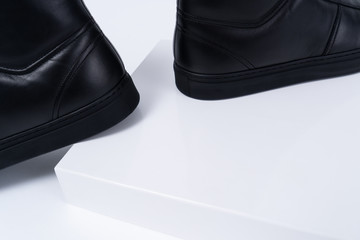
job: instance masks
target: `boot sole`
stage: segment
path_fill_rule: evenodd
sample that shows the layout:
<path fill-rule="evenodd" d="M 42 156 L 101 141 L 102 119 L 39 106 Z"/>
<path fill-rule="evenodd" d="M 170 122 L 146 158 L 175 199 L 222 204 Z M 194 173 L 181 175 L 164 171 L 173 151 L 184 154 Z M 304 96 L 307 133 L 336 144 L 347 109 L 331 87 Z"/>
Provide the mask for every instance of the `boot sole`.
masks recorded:
<path fill-rule="evenodd" d="M 94 102 L 72 113 L 55 120 L 0 141 L 0 169 L 16 164 L 30 158 L 35 157 L 54 150 L 73 144 L 103 131 L 115 125 L 123 120 L 134 111 L 138 104 L 140 99 L 139 94 L 134 85 L 130 76 L 125 76 L 113 90 Z"/>
<path fill-rule="evenodd" d="M 249 70 L 237 73 L 213 75 L 199 74 L 190 72 L 182 68 L 175 63 L 174 65 L 176 82 L 177 87 L 181 92 L 190 97 L 202 100 L 218 100 L 244 96 L 256 93 L 274 89 L 292 85 L 326 78 L 335 77 L 358 72 L 360 71 L 360 51 L 356 50 L 343 53 L 297 61 L 254 70 Z"/>

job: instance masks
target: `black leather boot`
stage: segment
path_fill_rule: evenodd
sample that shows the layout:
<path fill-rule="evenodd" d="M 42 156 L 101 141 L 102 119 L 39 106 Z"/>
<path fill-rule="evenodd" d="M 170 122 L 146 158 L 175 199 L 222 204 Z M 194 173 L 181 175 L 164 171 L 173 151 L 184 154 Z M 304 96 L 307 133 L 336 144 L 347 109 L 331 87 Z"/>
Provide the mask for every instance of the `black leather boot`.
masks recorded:
<path fill-rule="evenodd" d="M 0 10 L 0 143 L 0 169 L 24 160 L 76 142 L 108 128 L 122 120 L 136 108 L 139 100 L 139 95 L 131 79 L 125 70 L 121 60 L 112 46 L 95 23 L 83 4 L 81 0 L 2 0 Z"/>
<path fill-rule="evenodd" d="M 175 39 L 175 69 L 177 85 L 181 92 L 191 97 L 210 100 L 229 98 L 250 94 L 298 83 L 342 75 L 360 71 L 360 1 L 348 0 L 178 0 L 178 15 Z"/>

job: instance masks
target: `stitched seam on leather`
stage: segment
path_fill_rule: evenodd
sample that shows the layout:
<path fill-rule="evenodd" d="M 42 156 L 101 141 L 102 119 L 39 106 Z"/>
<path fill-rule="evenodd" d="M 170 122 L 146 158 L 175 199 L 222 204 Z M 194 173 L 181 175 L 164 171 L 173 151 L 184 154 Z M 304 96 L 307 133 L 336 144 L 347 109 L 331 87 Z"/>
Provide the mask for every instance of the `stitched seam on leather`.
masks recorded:
<path fill-rule="evenodd" d="M 61 123 L 69 120 L 69 116 L 71 115 L 70 119 L 71 118 L 74 118 L 80 115 L 93 109 L 102 104 L 108 100 L 114 97 L 114 95 L 119 94 L 124 90 L 125 84 L 127 84 L 130 82 L 124 82 L 126 77 L 129 77 L 126 73 L 121 79 L 118 84 L 117 86 L 116 86 L 106 94 L 103 96 L 107 96 L 104 98 L 100 98 L 94 101 L 90 107 L 84 107 L 81 109 L 70 113 L 64 116 L 61 117 L 64 119 L 58 119 L 58 121 L 54 122 L 55 123 L 49 122 L 41 125 L 14 135 L 1 139 L 0 140 L 5 142 L 1 143 L 0 144 L 0 148 L 5 145 L 8 144 L 28 138 L 28 137 L 44 130 L 52 127 L 53 126 L 49 126 L 45 128 L 40 128 L 44 125 L 50 124 L 54 125 L 61 124 Z M 11 138 L 15 136 L 20 134 L 26 134 L 25 136 L 21 136 L 10 140 L 5 140 Z M 0 151 L 4 150 L 5 149 L 1 149 Z"/>
<path fill-rule="evenodd" d="M 202 78 L 221 79 L 225 79 L 239 77 L 255 75 L 261 73 L 266 73 L 275 70 L 282 69 L 295 66 L 316 62 L 324 62 L 324 61 L 336 59 L 350 56 L 355 55 L 360 55 L 360 49 L 359 49 L 355 51 L 357 52 L 350 51 L 353 53 L 347 54 L 343 54 L 347 52 L 339 53 L 337 53 L 336 56 L 330 57 L 332 55 L 327 55 L 325 59 L 314 59 L 306 61 L 302 61 L 301 63 L 286 64 L 286 66 L 282 66 L 266 67 L 266 69 L 259 70 L 255 69 L 251 70 L 248 70 L 252 72 L 247 72 L 243 71 L 243 73 L 239 72 L 240 73 L 229 73 L 229 76 L 220 76 L 215 74 L 213 75 L 208 75 Z M 200 76 L 198 77 L 189 77 L 192 79 L 196 81 L 195 79 L 201 79 L 202 77 Z M 202 73 L 198 73 L 190 72 L 189 73 L 196 74 L 200 74 Z M 183 70 L 187 71 L 186 69 Z M 342 56 L 337 56 L 340 55 Z M 233 81 L 228 81 L 231 82 Z"/>
<path fill-rule="evenodd" d="M 92 21 L 93 20 L 90 20 L 82 27 L 65 40 L 50 51 L 49 51 L 44 55 L 37 60 L 32 63 L 28 66 L 24 68 L 20 69 L 16 69 L 3 67 L 0 66 L 0 72 L 2 72 L 8 74 L 12 74 L 16 75 L 25 74 L 29 72 L 34 68 L 42 63 L 52 56 L 59 52 L 68 46 L 75 41 L 85 33 L 91 25 Z"/>
<path fill-rule="evenodd" d="M 201 42 L 215 48 L 221 52 L 232 58 L 237 61 L 241 64 L 248 69 L 252 69 L 256 67 L 251 63 L 251 62 L 246 59 L 242 57 L 236 56 L 229 50 L 218 44 L 203 38 L 200 36 L 191 32 L 191 33 L 188 31 L 182 28 L 181 26 L 177 25 L 177 29 L 182 33 L 188 37 Z"/>
<path fill-rule="evenodd" d="M 330 52 L 335 42 L 337 35 L 339 27 L 341 22 L 342 14 L 342 6 L 338 5 L 337 10 L 336 16 L 334 21 L 332 29 L 328 42 L 324 51 L 323 55 L 328 55 Z"/>
<path fill-rule="evenodd" d="M 356 6 L 348 3 L 345 3 L 334 0 L 324 0 L 324 1 L 334 4 L 342 5 L 342 6 L 355 9 L 356 10 L 360 10 L 360 6 Z"/>
<path fill-rule="evenodd" d="M 83 64 L 85 63 L 87 58 L 93 51 L 96 47 L 99 39 L 102 34 L 99 33 L 94 39 L 88 46 L 87 48 L 82 51 L 82 52 L 75 61 L 70 70 L 65 78 L 61 83 L 56 93 L 57 93 L 56 96 L 53 109 L 53 119 L 58 118 L 59 116 L 60 107 L 64 96 L 74 77 Z"/>
<path fill-rule="evenodd" d="M 187 13 L 180 9 L 178 9 L 178 15 L 186 20 L 201 23 L 220 26 L 236 28 L 256 28 L 261 26 L 264 25 L 271 20 L 280 13 L 282 9 L 286 6 L 289 1 L 287 0 L 282 0 L 284 1 L 279 1 L 274 7 L 274 8 L 264 15 L 263 19 L 258 22 L 249 23 L 241 22 L 233 22 L 217 20 L 214 20 L 202 17 L 197 16 Z"/>

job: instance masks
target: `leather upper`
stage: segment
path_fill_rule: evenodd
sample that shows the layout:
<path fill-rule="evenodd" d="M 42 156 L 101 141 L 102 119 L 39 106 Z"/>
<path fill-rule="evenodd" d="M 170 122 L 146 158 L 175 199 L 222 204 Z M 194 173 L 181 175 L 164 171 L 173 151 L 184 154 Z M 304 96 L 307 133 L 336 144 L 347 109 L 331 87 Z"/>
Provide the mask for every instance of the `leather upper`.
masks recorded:
<path fill-rule="evenodd" d="M 80 0 L 1 0 L 0 15 L 0 27 L 1 31 L 0 38 L 0 68 L 15 69 L 21 69 L 25 68 L 46 54 L 52 49 L 81 28 L 86 22 L 90 20 L 90 17 L 85 10 Z"/>
<path fill-rule="evenodd" d="M 343 52 L 360 48 L 360 16 L 359 1 L 351 0 L 247 0 L 240 1 L 234 0 L 179 0 L 178 7 L 177 29 L 175 35 L 175 61 L 177 65 L 191 72 L 207 74 L 217 74 L 237 72 L 299 60 Z"/>
<path fill-rule="evenodd" d="M 249 23 L 250 22 L 257 22 L 261 21 L 263 17 L 269 14 L 281 1 L 275 0 L 261 0 L 249 1 L 220 0 L 178 0 L 178 8 L 187 13 L 200 18 L 211 20 L 221 21 L 230 23 L 243 22 Z"/>
<path fill-rule="evenodd" d="M 73 20 L 73 26 L 69 25 L 69 29 L 63 30 L 59 28 L 49 32 L 49 39 L 45 40 L 40 37 L 38 42 L 34 41 L 28 44 L 14 40 L 14 45 L 20 43 L 20 48 L 24 47 L 24 56 L 20 56 L 23 51 L 15 51 L 11 59 L 19 59 L 11 67 L 16 68 L 20 62 L 24 65 L 19 69 L 0 69 L 0 140 L 49 122 L 83 107 L 91 103 L 104 95 L 114 88 L 126 73 L 122 62 L 112 46 L 104 36 L 82 5 L 78 5 L 79 1 L 70 0 L 52 1 L 65 6 L 69 10 L 64 12 L 64 16 L 58 16 L 62 11 L 55 13 L 59 26 L 65 26 L 68 21 L 79 16 L 72 16 L 79 11 L 81 20 Z M 28 32 L 42 26 L 46 30 L 46 20 L 39 26 L 29 24 L 23 19 Z M 27 1 L 33 7 L 42 8 L 45 1 Z M 0 59 L 6 59 L 6 53 L 11 55 L 9 49 L 5 53 L 0 51 Z M 46 9 L 50 22 L 54 16 L 50 13 L 54 8 Z M 49 50 L 41 43 L 48 40 Z M 33 51 L 25 51 L 31 45 Z M 1 38 L 10 41 L 1 34 Z M 81 14 L 88 16 L 82 19 Z M 21 5 L 22 1 L 15 1 Z M 59 23 L 64 19 L 65 23 Z"/>
<path fill-rule="evenodd" d="M 338 18 L 339 18 L 338 24 L 335 26 L 336 36 L 334 36 L 334 42 L 331 49 L 330 53 L 335 53 L 347 51 L 351 50 L 355 48 L 360 48 L 360 32 L 359 28 L 360 20 L 360 1 L 356 1 L 358 8 L 353 8 L 340 5 L 339 10 Z M 342 2 L 353 2 L 351 1 L 347 1 L 343 0 Z"/>

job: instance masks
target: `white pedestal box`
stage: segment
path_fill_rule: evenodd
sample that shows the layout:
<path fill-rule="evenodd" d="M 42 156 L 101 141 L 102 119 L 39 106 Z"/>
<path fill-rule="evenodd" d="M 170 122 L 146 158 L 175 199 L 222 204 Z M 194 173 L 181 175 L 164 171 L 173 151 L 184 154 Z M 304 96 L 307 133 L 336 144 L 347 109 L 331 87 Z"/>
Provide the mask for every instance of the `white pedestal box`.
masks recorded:
<path fill-rule="evenodd" d="M 189 240 L 313 240 L 342 239 L 351 240 L 360 239 L 360 86 L 359 75 L 309 83 L 230 100 L 218 101 L 199 101 L 184 96 L 176 90 L 172 66 L 173 61 L 171 40 L 159 43 L 132 76 L 142 96 L 141 105 L 129 118 L 112 129 L 94 138 L 74 146 L 56 168 L 57 175 L 67 199 L 71 204 L 121 220 Z"/>

